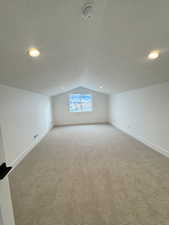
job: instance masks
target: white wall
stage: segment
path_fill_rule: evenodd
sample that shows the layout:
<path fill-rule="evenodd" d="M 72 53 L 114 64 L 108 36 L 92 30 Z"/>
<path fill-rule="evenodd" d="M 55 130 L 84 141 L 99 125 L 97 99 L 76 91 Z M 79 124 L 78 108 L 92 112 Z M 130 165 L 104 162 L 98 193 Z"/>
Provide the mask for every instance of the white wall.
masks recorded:
<path fill-rule="evenodd" d="M 1 216 L 0 220 L 0 224 L 3 223 L 3 225 L 15 225 L 15 222 L 13 210 L 11 198 L 10 189 L 8 178 L 9 177 L 7 177 L 0 181 L 0 212 Z"/>
<path fill-rule="evenodd" d="M 80 87 L 73 90 L 69 92 L 59 95 L 52 97 L 53 113 L 53 123 L 56 125 L 78 124 L 93 123 L 101 123 L 108 122 L 108 95 L 100 93 L 84 88 Z M 92 94 L 93 98 L 93 111 L 91 112 L 87 112 L 77 113 L 69 112 L 68 98 L 71 93 L 88 93 Z"/>
<path fill-rule="evenodd" d="M 152 147 L 157 150 L 168 156 L 169 156 L 169 82 L 164 82 L 166 83 L 151 86 L 146 88 L 134 90 L 126 92 L 111 96 L 110 101 L 110 122 L 126 132 L 139 139 Z"/>
<path fill-rule="evenodd" d="M 16 160 L 23 156 L 23 153 L 31 150 L 34 145 L 47 133 L 51 125 L 51 106 L 49 97 L 18 89 L 9 87 L 8 86 L 0 85 L 0 124 L 3 140 L 4 149 L 6 160 L 8 164 L 15 164 Z M 34 135 L 40 135 L 34 140 Z"/>
<path fill-rule="evenodd" d="M 42 138 L 49 130 L 51 126 L 51 105 L 50 98 L 42 95 L 18 89 L 0 85 L 0 158 L 0 162 L 6 161 L 8 165 L 14 166 L 23 158 L 25 154 L 33 148 Z M 8 177 L 7 177 L 2 181 L 0 183 L 0 208 L 4 225 L 14 225 L 15 223 L 13 213 L 9 184 Z M 37 134 L 39 135 L 36 139 L 33 137 Z"/>
<path fill-rule="evenodd" d="M 2 224 L 7 225 L 14 225 L 15 223 L 13 211 L 11 198 L 9 184 L 8 177 L 6 177 L 6 178 L 0 181 L 0 225 Z M 4 150 L 3 146 L 3 142 L 1 133 L 1 129 L 0 131 L 0 164 L 2 164 L 4 162 L 5 158 Z"/>

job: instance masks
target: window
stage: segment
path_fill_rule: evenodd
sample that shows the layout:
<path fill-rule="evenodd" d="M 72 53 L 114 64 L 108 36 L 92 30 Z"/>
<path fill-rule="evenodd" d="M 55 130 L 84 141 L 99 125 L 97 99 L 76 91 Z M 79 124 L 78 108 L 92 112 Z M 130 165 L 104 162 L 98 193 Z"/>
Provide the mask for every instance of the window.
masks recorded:
<path fill-rule="evenodd" d="M 71 94 L 69 97 L 69 112 L 91 112 L 92 110 L 92 95 L 90 94 Z"/>

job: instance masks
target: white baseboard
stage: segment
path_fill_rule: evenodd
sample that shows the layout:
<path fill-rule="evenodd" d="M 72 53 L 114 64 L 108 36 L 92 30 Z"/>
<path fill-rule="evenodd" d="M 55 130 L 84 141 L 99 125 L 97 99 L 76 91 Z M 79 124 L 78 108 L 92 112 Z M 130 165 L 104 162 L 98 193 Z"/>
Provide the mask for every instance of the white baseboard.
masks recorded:
<path fill-rule="evenodd" d="M 104 122 L 98 122 L 84 123 L 77 123 L 63 124 L 54 124 L 54 126 L 52 127 L 56 128 L 54 127 L 59 127 L 74 126 L 89 125 L 101 125 L 108 124 L 110 123 L 106 121 Z"/>
<path fill-rule="evenodd" d="M 26 156 L 29 152 L 31 152 L 34 147 L 39 143 L 40 143 L 40 142 L 49 132 L 53 127 L 52 125 L 47 131 L 40 136 L 38 140 L 31 144 L 29 148 L 22 153 L 16 158 L 14 162 L 12 162 L 9 166 L 13 167 L 12 168 L 10 172 L 11 173 L 16 167 Z"/>
<path fill-rule="evenodd" d="M 110 124 L 113 126 L 125 133 L 135 139 L 141 142 L 149 147 L 154 150 L 169 158 L 169 149 L 168 151 L 162 147 L 152 143 L 144 138 L 140 136 L 137 136 L 132 133 L 126 129 L 120 127 L 116 124 Z"/>

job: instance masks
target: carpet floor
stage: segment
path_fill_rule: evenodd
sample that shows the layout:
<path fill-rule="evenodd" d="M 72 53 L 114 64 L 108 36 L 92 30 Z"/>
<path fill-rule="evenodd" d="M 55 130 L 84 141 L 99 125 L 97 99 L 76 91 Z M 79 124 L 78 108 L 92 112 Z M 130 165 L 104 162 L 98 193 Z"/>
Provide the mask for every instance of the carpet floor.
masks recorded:
<path fill-rule="evenodd" d="M 10 175 L 10 182 L 12 193 L 12 197 L 16 221 L 16 225 L 169 225 L 169 159 L 161 155 L 148 147 L 116 129 L 108 125 L 87 125 L 85 126 L 75 126 L 61 127 L 53 129 L 18 166 Z"/>

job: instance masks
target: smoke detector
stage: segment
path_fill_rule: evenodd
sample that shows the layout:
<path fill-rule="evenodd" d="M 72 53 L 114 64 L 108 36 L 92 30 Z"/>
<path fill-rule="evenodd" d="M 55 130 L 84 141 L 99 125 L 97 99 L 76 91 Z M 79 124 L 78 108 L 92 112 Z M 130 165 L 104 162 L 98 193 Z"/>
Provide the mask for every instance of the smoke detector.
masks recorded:
<path fill-rule="evenodd" d="M 92 0 L 85 2 L 82 8 L 82 15 L 85 19 L 90 18 L 93 16 L 93 7 L 94 1 Z"/>

